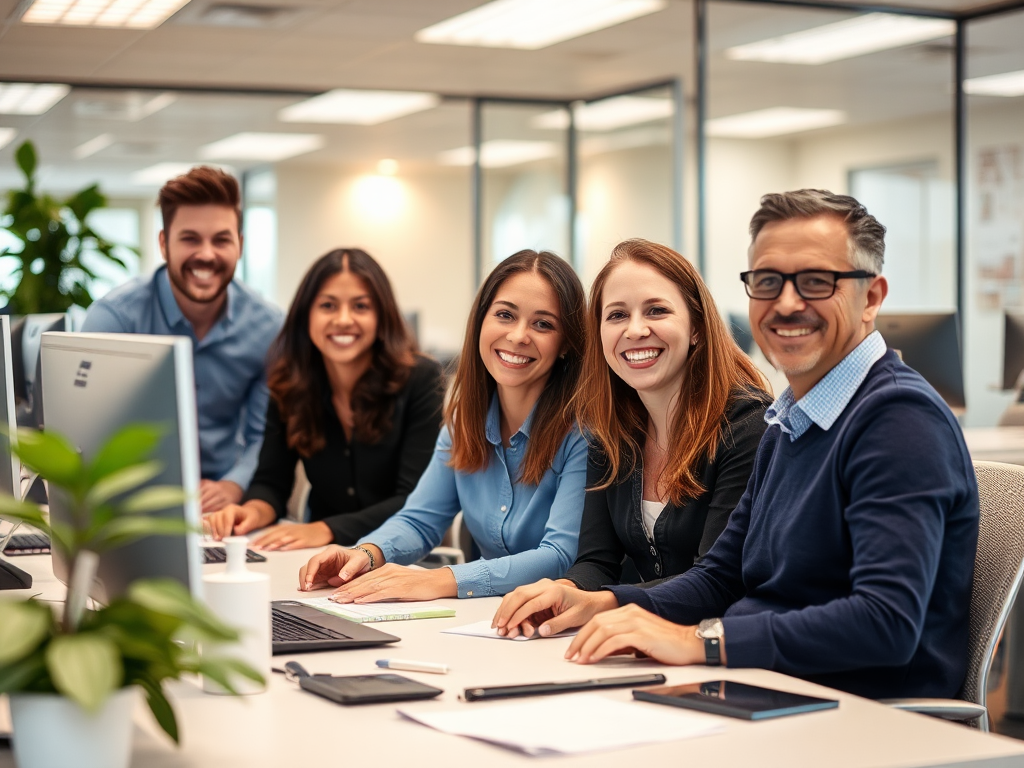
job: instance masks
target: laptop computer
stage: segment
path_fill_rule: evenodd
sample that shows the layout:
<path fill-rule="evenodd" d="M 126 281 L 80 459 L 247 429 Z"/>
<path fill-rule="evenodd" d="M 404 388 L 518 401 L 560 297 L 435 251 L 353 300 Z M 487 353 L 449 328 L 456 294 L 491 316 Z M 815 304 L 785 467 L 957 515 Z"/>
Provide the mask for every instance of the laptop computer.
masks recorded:
<path fill-rule="evenodd" d="M 291 600 L 280 600 L 271 602 L 272 618 L 272 655 L 325 651 L 377 646 L 397 642 L 400 638 L 370 627 L 322 612 L 310 606 Z"/>

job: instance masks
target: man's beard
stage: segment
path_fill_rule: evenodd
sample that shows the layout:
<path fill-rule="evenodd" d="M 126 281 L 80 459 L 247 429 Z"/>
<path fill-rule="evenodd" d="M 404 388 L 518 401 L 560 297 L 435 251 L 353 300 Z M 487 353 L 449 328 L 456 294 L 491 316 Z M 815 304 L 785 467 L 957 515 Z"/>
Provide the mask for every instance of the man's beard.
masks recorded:
<path fill-rule="evenodd" d="M 220 277 L 221 281 L 219 287 L 211 294 L 202 293 L 198 294 L 194 293 L 185 274 L 186 271 L 194 266 L 194 262 L 190 260 L 185 262 L 179 271 L 168 269 L 168 275 L 175 288 L 190 300 L 197 303 L 211 303 L 216 301 L 223 295 L 231 281 L 233 274 L 229 274 L 218 261 L 212 268 L 216 275 Z"/>

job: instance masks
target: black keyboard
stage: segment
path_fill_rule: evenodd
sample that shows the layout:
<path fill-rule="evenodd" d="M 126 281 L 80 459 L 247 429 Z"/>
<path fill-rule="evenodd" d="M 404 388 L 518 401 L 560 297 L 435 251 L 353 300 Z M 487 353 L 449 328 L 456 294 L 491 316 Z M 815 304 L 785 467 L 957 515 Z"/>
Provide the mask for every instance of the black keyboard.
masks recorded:
<path fill-rule="evenodd" d="M 51 552 L 49 539 L 46 535 L 37 533 L 28 533 L 13 535 L 2 553 L 7 556 L 15 556 L 39 554 L 48 554 Z"/>
<path fill-rule="evenodd" d="M 272 607 L 272 642 L 301 641 L 339 640 L 349 639 L 348 635 L 314 624 Z"/>
<path fill-rule="evenodd" d="M 209 564 L 222 563 L 226 562 L 226 549 L 223 547 L 203 547 L 203 564 Z M 261 562 L 266 562 L 266 557 L 252 550 L 246 549 L 246 560 L 248 563 Z"/>

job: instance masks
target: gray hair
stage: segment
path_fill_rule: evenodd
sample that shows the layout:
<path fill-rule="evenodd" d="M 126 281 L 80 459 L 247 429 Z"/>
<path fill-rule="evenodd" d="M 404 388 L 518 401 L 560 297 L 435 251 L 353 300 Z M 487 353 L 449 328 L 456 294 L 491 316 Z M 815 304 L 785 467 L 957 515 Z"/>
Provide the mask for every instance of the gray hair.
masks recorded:
<path fill-rule="evenodd" d="M 767 194 L 761 198 L 759 210 L 752 217 L 749 228 L 751 239 L 749 257 L 753 255 L 753 244 L 761 230 L 769 223 L 821 216 L 836 216 L 845 223 L 848 234 L 848 258 L 854 268 L 881 274 L 883 265 L 885 247 L 884 236 L 887 229 L 854 198 L 846 195 L 838 195 L 826 190 L 803 189 L 795 191 Z"/>

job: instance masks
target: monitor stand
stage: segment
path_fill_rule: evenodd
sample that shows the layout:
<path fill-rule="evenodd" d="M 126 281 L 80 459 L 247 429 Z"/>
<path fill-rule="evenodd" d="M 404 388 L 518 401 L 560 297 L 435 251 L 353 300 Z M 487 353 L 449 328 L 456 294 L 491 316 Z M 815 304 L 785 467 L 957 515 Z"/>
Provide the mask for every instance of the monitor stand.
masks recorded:
<path fill-rule="evenodd" d="M 28 573 L 4 560 L 0 560 L 0 590 L 15 589 L 27 589 L 31 588 L 33 583 L 32 576 Z"/>

